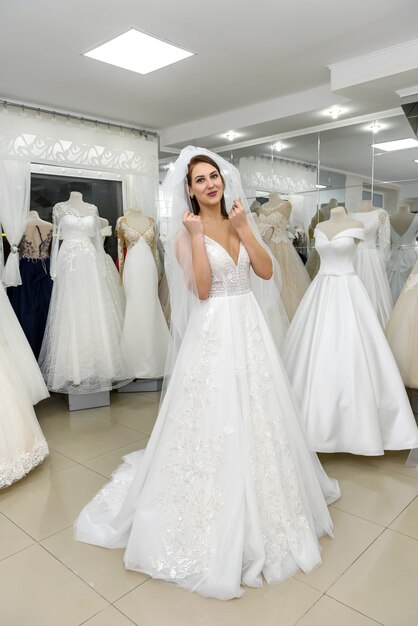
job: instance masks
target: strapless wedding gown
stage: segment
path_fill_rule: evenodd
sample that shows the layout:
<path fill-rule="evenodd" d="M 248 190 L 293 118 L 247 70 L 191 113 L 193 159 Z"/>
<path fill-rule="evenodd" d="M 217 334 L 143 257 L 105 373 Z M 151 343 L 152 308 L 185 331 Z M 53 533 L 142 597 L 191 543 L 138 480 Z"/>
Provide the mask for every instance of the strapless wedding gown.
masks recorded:
<path fill-rule="evenodd" d="M 126 455 L 110 481 L 82 511 L 74 526 L 77 540 L 111 548 L 125 547 L 125 566 L 209 596 L 225 600 L 243 595 L 241 584 L 256 587 L 262 586 L 262 576 L 268 582 L 279 582 L 299 570 L 310 572 L 321 563 L 319 536 L 332 533 L 332 525 L 325 498 L 331 502 L 339 497 L 338 484 L 327 477 L 314 453 L 309 452 L 283 366 L 263 315 L 250 288 L 250 264 L 248 254 L 241 243 L 237 265 L 223 247 L 208 237 L 204 238 L 212 275 L 212 286 L 209 298 L 198 303 L 192 313 L 156 423 L 146 450 Z"/>
<path fill-rule="evenodd" d="M 364 455 L 382 455 L 385 450 L 407 449 L 418 446 L 418 431 L 398 368 L 363 284 L 355 272 L 353 263 L 356 253 L 355 239 L 364 239 L 364 229 L 350 228 L 339 233 L 330 240 L 319 229 L 315 230 L 316 248 L 321 258 L 320 270 L 304 297 L 286 335 L 282 355 L 296 398 L 302 410 L 302 416 L 311 448 L 318 452 L 345 452 Z"/>
<path fill-rule="evenodd" d="M 416 244 L 416 239 L 418 231 L 418 215 L 415 216 L 405 233 L 401 237 L 391 225 L 391 240 L 392 244 L 391 253 L 387 269 L 393 300 L 395 304 L 408 277 L 418 258 L 418 247 Z"/>
<path fill-rule="evenodd" d="M 291 321 L 303 296 L 311 281 L 309 276 L 300 258 L 287 234 L 288 219 L 276 210 L 267 215 L 261 214 L 258 217 L 258 223 L 262 226 L 272 226 L 273 233 L 266 243 L 279 263 L 281 269 L 282 281 L 281 297 L 285 308 L 288 319 Z"/>
<path fill-rule="evenodd" d="M 54 208 L 54 236 L 51 260 L 51 272 L 54 282 L 46 329 L 39 358 L 39 363 L 49 390 L 56 392 L 79 394 L 100 392 L 127 384 L 132 378 L 122 341 L 121 314 L 109 289 L 108 285 L 100 225 L 97 209 L 94 205 L 88 205 L 85 213 L 81 214 L 68 203 L 59 203 Z M 60 238 L 62 243 L 58 250 Z"/>
<path fill-rule="evenodd" d="M 354 266 L 368 293 L 382 328 L 385 329 L 388 320 L 393 306 L 393 301 L 386 269 L 386 263 L 390 246 L 390 223 L 388 213 L 382 209 L 350 213 L 350 217 L 361 221 L 364 225 L 365 232 L 364 241 L 357 246 L 357 253 L 354 259 Z"/>
<path fill-rule="evenodd" d="M 158 295 L 157 246 L 154 220 L 150 220 L 150 225 L 143 234 L 130 226 L 121 218 L 117 224 L 117 229 L 119 256 L 119 266 L 122 273 L 126 304 L 123 326 L 123 338 L 127 354 L 134 377 L 140 379 L 163 377 L 169 338 L 169 333 L 167 324 Z M 125 259 L 123 253 L 124 247 L 127 251 Z"/>

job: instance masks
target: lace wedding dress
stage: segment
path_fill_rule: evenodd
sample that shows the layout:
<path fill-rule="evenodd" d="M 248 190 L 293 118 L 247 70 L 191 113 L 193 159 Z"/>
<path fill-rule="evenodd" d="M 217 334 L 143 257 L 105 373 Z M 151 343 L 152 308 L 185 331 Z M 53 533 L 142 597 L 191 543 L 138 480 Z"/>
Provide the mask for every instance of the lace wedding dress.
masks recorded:
<path fill-rule="evenodd" d="M 414 218 L 406 231 L 401 236 L 391 225 L 391 237 L 392 247 L 387 269 L 393 300 L 395 304 L 405 283 L 418 257 L 418 248 L 416 244 L 416 239 L 418 232 L 418 213 Z"/>
<path fill-rule="evenodd" d="M 371 211 L 362 211 L 350 213 L 350 217 L 360 221 L 364 224 L 365 234 L 364 241 L 358 245 L 354 263 L 355 270 L 362 281 L 368 293 L 383 330 L 386 325 L 393 307 L 393 302 L 386 269 L 386 263 L 389 255 L 390 245 L 390 222 L 388 214 L 384 209 L 376 209 Z"/>
<path fill-rule="evenodd" d="M 300 258 L 287 234 L 288 218 L 276 210 L 274 210 L 267 215 L 259 214 L 257 222 L 262 227 L 272 226 L 273 232 L 270 238 L 266 241 L 272 253 L 278 261 L 281 269 L 282 277 L 282 285 L 281 296 L 289 321 L 291 321 L 303 296 L 311 281 L 309 276 Z"/>
<path fill-rule="evenodd" d="M 393 310 L 386 329 L 386 335 L 391 348 L 399 368 L 405 386 L 414 389 L 418 389 L 418 260 L 408 278 L 402 290 Z"/>
<path fill-rule="evenodd" d="M 123 217 L 118 220 L 116 232 L 118 237 L 119 267 L 122 274 L 126 301 L 125 315 L 123 325 L 123 338 L 133 374 L 135 378 L 151 378 L 163 376 L 169 339 L 169 333 L 167 324 L 158 295 L 158 256 L 155 226 L 155 222 L 150 217 L 150 224 L 146 231 L 142 234 L 127 223 Z M 124 257 L 124 248 L 126 248 L 126 257 Z"/>
<path fill-rule="evenodd" d="M 108 285 L 100 225 L 97 209 L 94 205 L 87 205 L 86 213 L 82 214 L 69 203 L 58 203 L 54 208 L 54 233 L 51 268 L 54 284 L 46 329 L 39 359 L 39 363 L 49 390 L 57 392 L 81 394 L 104 391 L 126 384 L 132 377 L 122 342 L 121 316 Z M 63 242 L 59 248 L 60 238 Z"/>
<path fill-rule="evenodd" d="M 206 236 L 205 243 L 212 274 L 212 286 L 209 298 L 199 303 L 192 313 L 155 426 L 146 450 L 126 455 L 110 481 L 82 511 L 75 524 L 76 540 L 111 548 L 125 547 L 125 566 L 212 597 L 226 600 L 243 595 L 241 584 L 256 587 L 262 586 L 262 576 L 269 582 L 279 582 L 299 570 L 310 572 L 321 563 L 318 537 L 332 533 L 332 524 L 323 493 L 330 503 L 339 497 L 338 484 L 327 477 L 316 456 L 308 450 L 282 364 L 260 308 L 250 288 L 250 264 L 248 255 L 242 243 L 236 265 L 223 246 Z"/>
<path fill-rule="evenodd" d="M 286 335 L 282 355 L 296 398 L 299 403 L 310 446 L 316 452 L 345 452 L 364 455 L 382 455 L 385 450 L 407 449 L 418 446 L 418 431 L 398 368 L 363 284 L 355 272 L 353 264 L 357 247 L 354 239 L 364 239 L 364 228 L 351 228 L 342 231 L 329 240 L 321 230 L 315 229 L 316 248 L 321 258 L 320 270 L 304 297 Z"/>

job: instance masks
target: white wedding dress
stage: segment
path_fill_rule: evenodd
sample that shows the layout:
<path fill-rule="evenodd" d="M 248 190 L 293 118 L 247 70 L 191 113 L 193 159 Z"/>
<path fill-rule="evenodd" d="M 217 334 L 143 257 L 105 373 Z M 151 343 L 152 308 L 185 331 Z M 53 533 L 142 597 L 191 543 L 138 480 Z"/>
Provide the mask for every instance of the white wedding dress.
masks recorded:
<path fill-rule="evenodd" d="M 209 237 L 204 237 L 212 275 L 212 286 L 209 298 L 198 303 L 192 313 L 156 423 L 146 450 L 127 455 L 111 480 L 83 510 L 75 524 L 76 540 L 111 548 L 126 547 L 124 561 L 127 568 L 144 572 L 155 578 L 173 582 L 203 595 L 225 600 L 243 595 L 241 584 L 256 587 L 262 586 L 262 576 L 269 582 L 279 582 L 300 569 L 309 573 L 321 563 L 320 548 L 317 538 L 333 530 L 323 493 L 329 503 L 339 497 L 338 484 L 327 477 L 314 453 L 309 452 L 283 366 L 263 315 L 250 288 L 250 266 L 248 254 L 241 244 L 237 266 L 225 249 Z"/>
<path fill-rule="evenodd" d="M 388 259 L 390 248 L 390 222 L 388 213 L 383 209 L 374 209 L 376 210 L 350 213 L 350 217 L 360 221 L 364 224 L 365 234 L 364 240 L 357 248 L 357 253 L 354 260 L 354 266 L 368 293 L 382 328 L 385 328 L 393 306 L 393 301 L 386 269 L 386 263 Z"/>
<path fill-rule="evenodd" d="M 49 391 L 79 394 L 100 392 L 127 384 L 132 378 L 122 341 L 121 314 L 108 286 L 100 224 L 97 208 L 93 205 L 86 205 L 86 212 L 81 213 L 69 203 L 58 203 L 54 208 L 54 235 L 51 259 L 51 272 L 54 282 L 46 329 L 39 358 L 39 363 Z M 59 248 L 60 238 L 63 242 Z"/>
<path fill-rule="evenodd" d="M 393 300 L 395 304 L 407 279 L 418 258 L 418 248 L 416 241 L 418 230 L 418 213 L 414 218 L 405 232 L 400 236 L 391 225 L 391 240 L 392 244 L 391 253 L 388 263 L 387 269 Z"/>
<path fill-rule="evenodd" d="M 48 452 L 48 447 L 39 425 L 32 405 L 49 396 L 32 351 L 14 313 L 4 289 L 0 283 L 0 453 L 0 488 L 5 488 L 21 478 L 44 460 Z"/>
<path fill-rule="evenodd" d="M 364 455 L 382 455 L 385 450 L 407 449 L 418 446 L 418 431 L 398 368 L 363 284 L 354 270 L 353 263 L 356 252 L 355 239 L 364 239 L 364 228 L 352 228 L 342 231 L 329 240 L 321 230 L 315 229 L 316 248 L 321 258 L 320 270 L 305 295 L 286 335 L 282 355 L 296 398 L 302 410 L 302 416 L 311 448 L 318 452 L 345 452 Z"/>
<path fill-rule="evenodd" d="M 9 357 L 17 371 L 25 389 L 31 405 L 35 405 L 42 400 L 50 396 L 49 394 L 37 362 L 29 343 L 22 329 L 11 305 L 3 285 L 0 282 L 0 328 L 3 334 L 3 345 L 7 346 Z"/>
<path fill-rule="evenodd" d="M 287 234 L 288 218 L 276 210 L 274 210 L 267 215 L 260 213 L 258 217 L 257 223 L 261 232 L 269 226 L 273 229 L 272 235 L 265 240 L 275 258 L 276 258 L 280 266 L 282 279 L 281 297 L 285 308 L 288 319 L 291 321 L 296 311 L 303 296 L 311 281 L 307 271 Z"/>
<path fill-rule="evenodd" d="M 169 333 L 167 324 L 158 295 L 157 245 L 154 221 L 150 219 L 149 227 L 142 233 L 128 225 L 123 217 L 118 220 L 116 232 L 118 237 L 119 265 L 123 278 L 123 282 L 126 300 L 126 305 L 123 326 L 123 338 L 134 377 L 140 379 L 163 377 L 168 345 Z M 122 253 L 126 247 L 126 258 Z"/>

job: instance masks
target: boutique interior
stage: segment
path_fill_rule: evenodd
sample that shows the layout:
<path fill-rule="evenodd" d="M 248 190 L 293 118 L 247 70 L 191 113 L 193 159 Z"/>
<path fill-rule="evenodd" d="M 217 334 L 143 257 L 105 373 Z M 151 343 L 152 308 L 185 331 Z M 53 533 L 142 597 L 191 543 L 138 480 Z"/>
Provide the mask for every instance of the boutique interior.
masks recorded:
<path fill-rule="evenodd" d="M 64 2 L 9 0 L 0 3 L 0 135 L 0 398 L 0 622 L 2 626 L 125 626 L 417 626 L 418 620 L 418 259 L 418 8 L 415 0 L 353 2 L 343 8 L 328 0 L 288 5 L 261 0 L 259 25 L 237 0 L 198 7 L 189 0 L 115 4 L 101 0 Z M 183 149 L 191 145 L 213 152 L 239 171 L 243 198 L 259 237 L 280 268 L 281 338 L 274 339 L 303 418 L 306 437 L 328 476 L 338 480 L 341 496 L 328 505 L 334 534 L 320 539 L 322 565 L 307 574 L 300 569 L 278 584 L 242 585 L 243 597 L 225 601 L 194 592 L 124 565 L 124 547 L 109 549 L 74 539 L 74 525 L 81 511 L 109 481 L 124 456 L 146 449 L 159 413 L 166 361 L 173 332 L 166 249 L 174 207 L 166 201 L 165 186 Z M 132 29 L 186 49 L 187 57 L 149 73 L 96 60 L 85 53 Z M 342 422 L 327 434 L 326 413 Z M 344 246 L 352 264 L 336 258 Z"/>

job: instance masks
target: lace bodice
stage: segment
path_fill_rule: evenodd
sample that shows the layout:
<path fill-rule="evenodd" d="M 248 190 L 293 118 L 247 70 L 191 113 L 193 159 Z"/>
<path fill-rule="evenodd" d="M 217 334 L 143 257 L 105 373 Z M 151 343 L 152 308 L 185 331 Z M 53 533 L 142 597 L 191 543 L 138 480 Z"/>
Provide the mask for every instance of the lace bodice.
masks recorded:
<path fill-rule="evenodd" d="M 416 240 L 418 232 L 418 213 L 412 221 L 407 229 L 403 234 L 404 235 L 399 235 L 395 229 L 391 225 L 391 238 L 393 248 L 406 247 L 414 247 L 416 243 Z"/>
<path fill-rule="evenodd" d="M 128 224 L 124 220 L 124 218 L 119 218 L 116 227 L 116 233 L 118 240 L 118 249 L 119 269 L 121 273 L 123 272 L 124 260 L 124 249 L 128 250 L 136 244 L 142 239 L 150 247 L 158 270 L 159 270 L 158 256 L 157 239 L 154 219 L 148 218 L 150 221 L 148 228 L 142 233 Z"/>
<path fill-rule="evenodd" d="M 342 231 L 330 239 L 320 230 L 316 228 L 314 233 L 316 244 L 316 248 L 320 256 L 321 262 L 319 275 L 346 275 L 354 275 L 355 271 L 353 263 L 357 248 L 355 239 L 364 240 L 364 228 L 350 228 Z"/>
<path fill-rule="evenodd" d="M 28 233 L 25 233 L 22 238 L 19 245 L 19 254 L 21 258 L 32 259 L 45 259 L 49 258 L 49 249 L 52 238 L 52 227 L 48 234 L 43 239 L 40 227 L 35 226 L 38 241 L 30 240 Z"/>
<path fill-rule="evenodd" d="M 364 224 L 364 230 L 365 234 L 364 241 L 359 245 L 364 248 L 379 248 L 386 260 L 390 253 L 390 222 L 388 213 L 383 209 L 377 209 L 370 211 L 363 211 L 352 213 L 349 216 L 360 221 Z"/>
<path fill-rule="evenodd" d="M 237 264 L 235 264 L 232 258 L 226 250 L 216 241 L 205 235 L 205 243 L 212 276 L 212 285 L 209 297 L 235 296 L 244 294 L 250 292 L 250 262 L 248 254 L 244 246 L 240 242 L 240 246 Z"/>
<path fill-rule="evenodd" d="M 404 291 L 407 292 L 413 289 L 414 289 L 418 288 L 418 260 L 411 272 L 405 284 Z"/>
<path fill-rule="evenodd" d="M 263 214 L 259 214 L 258 220 L 261 224 L 265 224 L 273 227 L 273 234 L 270 240 L 275 243 L 290 243 L 287 233 L 288 218 L 283 215 L 277 211 L 273 211 L 267 215 Z"/>

